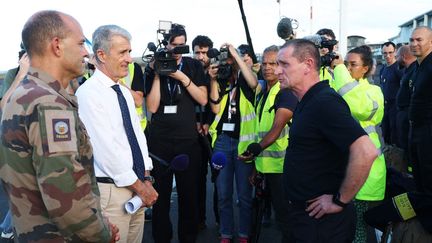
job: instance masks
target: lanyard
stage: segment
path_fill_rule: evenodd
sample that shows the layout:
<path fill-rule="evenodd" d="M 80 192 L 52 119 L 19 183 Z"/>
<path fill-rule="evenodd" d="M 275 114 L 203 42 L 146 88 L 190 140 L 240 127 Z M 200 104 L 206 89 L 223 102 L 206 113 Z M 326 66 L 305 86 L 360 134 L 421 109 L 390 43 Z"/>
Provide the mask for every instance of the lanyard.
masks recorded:
<path fill-rule="evenodd" d="M 171 88 L 171 78 L 169 77 L 167 77 L 167 83 L 168 91 L 170 98 L 170 104 L 172 104 L 173 97 L 177 89 L 179 89 L 179 93 L 181 93 L 181 91 L 178 83 L 174 83 L 173 88 Z M 178 66 L 178 70 L 182 71 L 183 63 L 182 60 Z"/>
<path fill-rule="evenodd" d="M 238 87 L 232 87 L 229 93 L 228 116 L 228 123 L 231 120 L 232 116 L 232 114 L 235 114 L 236 110 L 236 103 L 235 99 L 236 93 L 236 88 Z"/>

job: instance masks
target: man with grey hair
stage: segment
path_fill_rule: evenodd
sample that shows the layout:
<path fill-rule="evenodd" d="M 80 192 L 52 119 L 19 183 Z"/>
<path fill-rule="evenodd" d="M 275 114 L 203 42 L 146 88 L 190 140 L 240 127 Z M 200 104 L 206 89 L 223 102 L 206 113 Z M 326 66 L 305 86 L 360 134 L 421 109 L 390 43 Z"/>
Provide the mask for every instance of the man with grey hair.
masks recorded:
<path fill-rule="evenodd" d="M 127 88 L 119 84 L 119 80 L 128 75 L 128 64 L 132 62 L 131 53 L 131 35 L 124 29 L 115 25 L 107 25 L 97 28 L 93 35 L 93 50 L 96 61 L 96 71 L 77 91 L 78 102 L 80 106 L 79 114 L 85 125 L 91 138 L 91 142 L 94 148 L 94 161 L 96 177 L 101 195 L 101 204 L 103 212 L 119 227 L 121 242 L 129 243 L 142 241 L 144 225 L 144 206 L 150 207 L 155 203 L 158 196 L 152 185 L 153 179 L 149 174 L 153 166 L 147 150 L 147 142 L 140 126 L 140 120 L 136 112 L 133 97 Z M 142 207 L 133 213 L 127 213 L 124 208 L 125 203 L 136 194 L 142 201 Z"/>
<path fill-rule="evenodd" d="M 268 47 L 264 50 L 261 65 L 261 70 L 266 85 L 255 91 L 261 93 L 256 109 L 258 119 L 256 119 L 256 132 L 258 135 L 255 143 L 248 145 L 249 156 L 239 156 L 246 160 L 251 160 L 255 156 L 255 172 L 252 177 L 258 176 L 256 172 L 265 176 L 265 184 L 270 190 L 271 201 L 274 207 L 276 219 L 283 236 L 280 242 L 288 242 L 289 237 L 288 212 L 285 199 L 283 196 L 283 184 L 282 179 L 285 154 L 288 144 L 288 134 L 289 128 L 288 124 L 291 119 L 298 101 L 290 89 L 281 89 L 278 77 L 275 73 L 277 66 L 277 55 L 279 50 L 278 46 L 273 45 Z M 263 86 L 260 82 L 259 86 Z"/>

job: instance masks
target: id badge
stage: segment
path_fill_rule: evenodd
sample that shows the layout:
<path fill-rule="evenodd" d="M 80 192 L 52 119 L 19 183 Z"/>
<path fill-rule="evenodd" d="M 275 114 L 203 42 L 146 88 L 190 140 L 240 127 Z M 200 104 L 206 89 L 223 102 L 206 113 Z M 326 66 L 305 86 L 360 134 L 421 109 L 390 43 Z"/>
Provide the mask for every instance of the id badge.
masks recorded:
<path fill-rule="evenodd" d="M 233 132 L 235 127 L 235 124 L 233 123 L 223 123 L 222 130 L 223 131 L 228 131 Z"/>
<path fill-rule="evenodd" d="M 176 114 L 177 112 L 177 105 L 172 105 L 168 106 L 164 106 L 164 114 Z"/>

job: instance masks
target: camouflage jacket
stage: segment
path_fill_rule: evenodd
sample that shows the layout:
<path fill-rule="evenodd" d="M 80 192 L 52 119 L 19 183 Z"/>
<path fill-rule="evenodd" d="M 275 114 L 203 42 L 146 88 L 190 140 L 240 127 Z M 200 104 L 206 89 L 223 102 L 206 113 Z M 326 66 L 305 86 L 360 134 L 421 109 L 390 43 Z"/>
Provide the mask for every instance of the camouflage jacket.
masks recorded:
<path fill-rule="evenodd" d="M 34 68 L 30 68 L 28 75 L 17 88 L 5 106 L 2 114 L 0 134 L 1 141 L 0 148 L 0 174 L 5 190 L 10 198 L 10 207 L 19 242 L 76 242 L 108 242 L 111 234 L 107 223 L 103 218 L 101 213 L 99 192 L 94 174 L 92 148 L 85 128 L 77 114 L 77 103 L 75 97 L 68 95 L 59 82 L 40 70 Z"/>

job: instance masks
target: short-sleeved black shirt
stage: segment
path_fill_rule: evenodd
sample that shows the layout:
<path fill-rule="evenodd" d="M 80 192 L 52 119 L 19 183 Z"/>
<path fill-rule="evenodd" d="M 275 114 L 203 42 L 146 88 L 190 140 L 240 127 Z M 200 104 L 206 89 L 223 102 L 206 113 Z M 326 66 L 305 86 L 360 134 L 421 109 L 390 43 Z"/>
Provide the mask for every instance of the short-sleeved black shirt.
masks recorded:
<path fill-rule="evenodd" d="M 149 128 L 150 135 L 165 138 L 194 138 L 198 137 L 196 125 L 195 101 L 180 81 L 174 79 L 167 76 L 160 76 L 160 89 L 161 95 L 159 108 L 152 116 Z M 201 63 L 198 61 L 188 57 L 182 57 L 182 64 L 180 64 L 178 68 L 190 78 L 191 82 L 198 86 L 206 86 L 205 79 L 204 70 Z M 148 94 L 152 86 L 154 77 L 154 73 L 150 72 L 146 72 L 146 88 Z M 172 105 L 177 105 L 177 112 L 174 114 L 165 114 L 164 112 L 165 106 L 169 106 Z"/>
<path fill-rule="evenodd" d="M 432 93 L 431 95 L 432 87 L 432 53 L 430 53 L 421 63 L 417 68 L 413 75 L 413 91 L 410 104 L 409 111 L 409 119 L 418 125 L 425 123 L 431 124 L 432 120 Z"/>
<path fill-rule="evenodd" d="M 348 161 L 349 151 L 350 146 L 355 140 L 364 135 L 367 135 L 358 123 L 352 117 L 348 106 L 341 96 L 331 89 L 327 81 L 322 81 L 314 85 L 304 96 L 297 106 L 293 116 L 293 122 L 290 128 L 289 137 L 289 144 L 285 158 L 284 169 L 284 185 L 289 200 L 298 201 L 306 201 L 323 194 L 329 194 L 336 193 L 339 189 L 343 180 Z"/>

